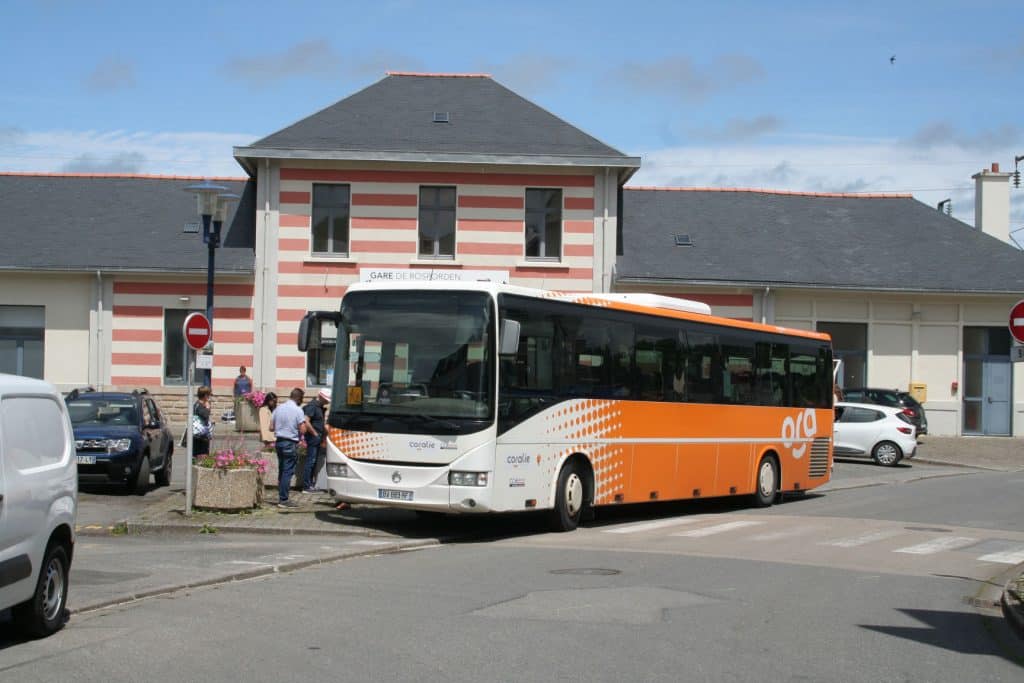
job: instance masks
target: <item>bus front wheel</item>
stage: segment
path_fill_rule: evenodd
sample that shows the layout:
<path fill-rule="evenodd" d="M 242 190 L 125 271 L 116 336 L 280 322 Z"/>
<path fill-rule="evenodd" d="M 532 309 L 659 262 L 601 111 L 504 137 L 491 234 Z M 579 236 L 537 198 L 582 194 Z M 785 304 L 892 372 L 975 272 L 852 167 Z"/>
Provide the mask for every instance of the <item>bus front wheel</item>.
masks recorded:
<path fill-rule="evenodd" d="M 585 488 L 579 466 L 574 462 L 569 462 L 564 465 L 559 474 L 556 490 L 555 506 L 552 512 L 552 521 L 555 531 L 571 531 L 577 528 L 581 518 L 585 504 Z"/>
<path fill-rule="evenodd" d="M 778 494 L 780 476 L 777 461 L 769 455 L 765 455 L 761 460 L 758 466 L 755 496 L 755 504 L 760 507 L 766 507 L 773 504 Z"/>

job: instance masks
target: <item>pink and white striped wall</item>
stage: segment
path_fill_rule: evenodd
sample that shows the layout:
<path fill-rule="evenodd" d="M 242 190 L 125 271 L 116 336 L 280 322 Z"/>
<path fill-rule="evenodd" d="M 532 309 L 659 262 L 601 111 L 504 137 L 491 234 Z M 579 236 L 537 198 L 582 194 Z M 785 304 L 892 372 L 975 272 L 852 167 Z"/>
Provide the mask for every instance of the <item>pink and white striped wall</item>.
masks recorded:
<path fill-rule="evenodd" d="M 565 291 L 593 291 L 595 270 L 595 178 L 591 175 L 500 173 L 416 170 L 350 170 L 315 168 L 281 168 L 280 176 L 276 282 L 277 310 L 276 378 L 279 385 L 304 384 L 306 359 L 295 347 L 297 324 L 307 310 L 335 310 L 348 285 L 359 280 L 359 268 L 417 269 L 430 268 L 506 271 L 512 284 Z M 311 255 L 311 199 L 313 183 L 349 183 L 351 192 L 350 252 L 348 258 L 315 257 Z M 455 259 L 419 259 L 417 229 L 419 188 L 423 185 L 451 185 L 457 187 L 456 230 Z M 561 259 L 558 263 L 529 261 L 525 257 L 525 193 L 527 188 L 561 188 L 563 192 L 563 242 Z"/>
<path fill-rule="evenodd" d="M 111 385 L 122 388 L 147 387 L 153 389 L 163 384 L 165 310 L 206 310 L 206 282 L 162 281 L 120 278 L 113 283 L 111 346 Z M 253 286 L 251 282 L 215 283 L 214 336 L 215 352 L 214 389 L 230 388 L 241 364 L 251 368 L 253 357 Z"/>

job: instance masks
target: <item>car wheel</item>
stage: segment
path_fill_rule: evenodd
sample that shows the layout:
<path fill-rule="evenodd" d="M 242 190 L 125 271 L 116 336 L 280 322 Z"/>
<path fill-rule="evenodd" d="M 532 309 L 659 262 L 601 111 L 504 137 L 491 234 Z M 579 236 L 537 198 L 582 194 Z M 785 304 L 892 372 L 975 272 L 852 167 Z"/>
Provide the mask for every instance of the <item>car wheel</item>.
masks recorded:
<path fill-rule="evenodd" d="M 579 466 L 574 462 L 569 462 L 563 466 L 557 481 L 555 505 L 553 510 L 551 519 L 553 528 L 557 531 L 571 531 L 577 528 L 585 506 L 585 489 Z"/>
<path fill-rule="evenodd" d="M 163 487 L 169 486 L 171 482 L 173 457 L 172 454 L 172 450 L 169 449 L 167 454 L 165 455 L 163 468 L 154 475 L 156 486 Z"/>
<path fill-rule="evenodd" d="M 758 466 L 756 486 L 754 497 L 755 505 L 759 507 L 771 506 L 777 497 L 780 479 L 777 462 L 773 457 L 766 455 L 761 460 Z"/>
<path fill-rule="evenodd" d="M 65 624 L 69 564 L 67 551 L 63 545 L 49 545 L 44 556 L 35 591 L 31 599 L 15 607 L 12 611 L 14 620 L 18 628 L 35 638 L 48 636 L 60 629 Z"/>
<path fill-rule="evenodd" d="M 882 441 L 877 444 L 872 451 L 872 457 L 876 464 L 884 466 L 895 466 L 902 458 L 902 452 L 898 445 L 890 441 Z"/>
<path fill-rule="evenodd" d="M 150 480 L 150 465 L 148 456 L 143 456 L 138 469 L 134 478 L 129 478 L 128 483 L 128 489 L 138 495 L 143 495 L 148 491 Z"/>

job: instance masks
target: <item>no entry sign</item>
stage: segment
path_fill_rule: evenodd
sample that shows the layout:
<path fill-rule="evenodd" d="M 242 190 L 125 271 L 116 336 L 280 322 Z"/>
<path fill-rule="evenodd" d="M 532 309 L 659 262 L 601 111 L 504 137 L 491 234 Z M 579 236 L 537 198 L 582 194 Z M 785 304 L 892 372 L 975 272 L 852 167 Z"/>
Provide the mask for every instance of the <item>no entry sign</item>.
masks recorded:
<path fill-rule="evenodd" d="M 1018 343 L 1024 344 L 1024 300 L 1020 300 L 1011 310 L 1009 320 L 1009 330 Z"/>
<path fill-rule="evenodd" d="M 183 332 L 186 343 L 192 348 L 196 350 L 200 350 L 208 344 L 212 336 L 212 327 L 208 318 L 203 313 L 191 313 L 186 317 L 183 327 Z"/>

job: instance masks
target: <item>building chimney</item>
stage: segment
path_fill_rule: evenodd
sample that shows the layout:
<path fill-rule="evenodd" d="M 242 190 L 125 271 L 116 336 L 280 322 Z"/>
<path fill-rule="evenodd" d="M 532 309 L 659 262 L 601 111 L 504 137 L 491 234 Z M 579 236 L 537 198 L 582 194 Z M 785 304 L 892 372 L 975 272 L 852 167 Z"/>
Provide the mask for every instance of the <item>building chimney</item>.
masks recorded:
<path fill-rule="evenodd" d="M 1009 237 L 1010 208 L 1009 193 L 1009 179 L 1012 174 L 999 172 L 999 163 L 992 163 L 991 170 L 986 169 L 972 176 L 975 181 L 975 228 L 1006 243 L 1011 244 Z"/>

